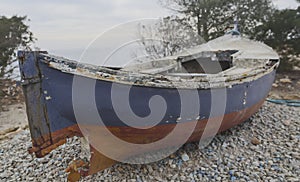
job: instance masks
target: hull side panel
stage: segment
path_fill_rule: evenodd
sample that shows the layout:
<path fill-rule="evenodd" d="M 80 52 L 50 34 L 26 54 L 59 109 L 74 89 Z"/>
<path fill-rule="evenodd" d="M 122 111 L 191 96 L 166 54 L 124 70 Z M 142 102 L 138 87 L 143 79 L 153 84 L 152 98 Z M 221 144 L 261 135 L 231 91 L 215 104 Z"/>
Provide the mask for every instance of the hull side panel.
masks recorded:
<path fill-rule="evenodd" d="M 43 90 L 46 91 L 45 97 L 52 97 L 47 102 L 47 108 L 53 110 L 50 115 L 59 115 L 51 119 L 54 123 L 51 123 L 51 132 L 54 132 L 72 125 L 76 124 L 76 120 L 73 108 L 72 93 L 73 75 L 65 73 L 49 68 L 44 64 L 41 69 L 44 76 L 42 84 Z M 257 80 L 250 82 L 242 83 L 226 89 L 227 98 L 220 98 L 222 99 L 226 99 L 226 104 L 225 113 L 217 113 L 221 115 L 215 115 L 211 116 L 211 99 L 212 95 L 210 90 L 198 90 L 200 105 L 200 119 L 207 119 L 210 117 L 217 117 L 222 115 L 240 111 L 251 107 L 255 105 L 265 98 L 266 98 L 270 90 L 275 77 L 275 71 Z M 167 110 L 165 115 L 159 125 L 170 124 L 176 124 L 181 112 L 181 99 L 177 89 L 166 89 L 142 87 L 117 84 L 116 83 L 118 90 L 116 90 L 117 95 L 130 89 L 129 100 L 130 106 L 133 112 L 140 117 L 145 117 L 150 114 L 149 103 L 150 98 L 158 95 L 164 98 L 167 104 Z M 95 96 L 98 112 L 106 126 L 120 127 L 127 126 L 115 113 L 111 99 L 112 82 L 97 80 L 95 87 L 96 96 Z M 82 96 L 80 101 L 82 110 L 89 109 L 89 103 L 85 102 L 85 94 L 83 91 Z M 98 125 L 99 121 L 85 121 L 88 123 Z M 197 118 L 188 118 L 190 119 L 183 120 L 180 122 L 189 122 Z M 63 118 L 68 121 L 57 122 L 59 118 Z M 182 92 L 189 92 L 187 89 Z M 85 79 L 89 80 L 89 78 L 83 78 Z"/>
<path fill-rule="evenodd" d="M 74 112 L 72 98 L 72 88 L 74 75 L 68 73 L 64 73 L 55 69 L 51 68 L 46 64 L 38 60 L 34 60 L 33 52 L 29 60 L 38 62 L 35 71 L 40 79 L 37 83 L 38 88 L 30 91 L 30 86 L 24 85 L 26 92 L 26 102 L 31 105 L 32 101 L 36 98 L 35 95 L 39 95 L 40 100 L 38 104 L 42 114 L 37 115 L 35 111 L 29 109 L 28 112 L 29 119 L 36 115 L 43 119 L 34 118 L 30 120 L 33 141 L 33 147 L 30 152 L 36 152 L 38 157 L 42 157 L 61 144 L 69 137 L 76 136 L 83 136 L 77 124 Z M 104 122 L 105 126 L 99 125 L 99 121 L 89 120 L 85 123 L 99 132 L 106 126 L 116 136 L 126 141 L 137 143 L 150 143 L 164 137 L 176 127 L 178 117 L 180 117 L 181 108 L 180 97 L 178 90 L 172 89 L 155 88 L 117 84 L 115 86 L 117 87 L 116 94 L 123 94 L 126 90 L 130 89 L 129 99 L 130 107 L 135 114 L 141 117 L 145 117 L 150 114 L 149 103 L 149 99 L 154 96 L 159 95 L 165 99 L 167 106 L 166 114 L 158 125 L 147 130 L 135 129 L 127 126 L 115 113 L 111 99 L 111 91 L 113 83 L 111 82 L 81 77 L 88 82 L 95 81 L 95 99 L 98 112 Z M 183 128 L 196 123 L 197 125 L 194 132 L 189 141 L 194 141 L 199 139 L 207 123 L 208 117 L 217 119 L 224 116 L 223 122 L 219 131 L 223 131 L 232 127 L 246 120 L 259 109 L 270 90 L 275 77 L 275 71 L 251 82 L 243 82 L 230 88 L 226 88 L 226 104 L 225 113 L 217 113 L 211 116 L 211 90 L 198 90 L 200 105 L 199 117 L 181 119 L 180 124 Z M 86 102 L 85 97 L 86 93 L 82 92 L 80 103 L 81 109 L 89 109 L 89 103 Z M 21 70 L 26 79 L 26 69 Z M 182 91 L 187 93 L 191 90 L 184 90 Z M 32 96 L 31 92 L 36 94 Z M 43 121 L 44 117 L 47 121 Z"/>

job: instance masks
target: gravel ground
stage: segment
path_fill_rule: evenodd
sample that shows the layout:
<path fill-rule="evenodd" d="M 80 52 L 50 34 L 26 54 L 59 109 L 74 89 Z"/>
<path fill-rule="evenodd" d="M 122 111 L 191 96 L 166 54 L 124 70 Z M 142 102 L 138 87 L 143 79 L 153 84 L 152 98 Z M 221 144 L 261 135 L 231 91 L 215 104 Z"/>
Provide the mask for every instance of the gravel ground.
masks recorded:
<path fill-rule="evenodd" d="M 209 146 L 202 150 L 199 150 L 196 143 L 192 144 L 188 144 L 184 146 L 172 156 L 158 162 L 146 165 L 138 165 L 118 164 L 111 168 L 82 180 L 83 181 L 136 181 L 140 182 L 145 181 L 300 181 L 300 108 L 296 108 L 266 103 L 260 111 L 248 121 L 240 126 L 218 135 Z M 72 139 L 66 144 L 60 147 L 45 158 L 37 159 L 27 153 L 27 149 L 30 144 L 30 135 L 28 130 L 24 130 L 17 134 L 10 140 L 0 141 L 0 181 L 66 181 L 66 175 L 64 171 L 70 161 L 80 153 L 79 143 L 78 139 Z"/>

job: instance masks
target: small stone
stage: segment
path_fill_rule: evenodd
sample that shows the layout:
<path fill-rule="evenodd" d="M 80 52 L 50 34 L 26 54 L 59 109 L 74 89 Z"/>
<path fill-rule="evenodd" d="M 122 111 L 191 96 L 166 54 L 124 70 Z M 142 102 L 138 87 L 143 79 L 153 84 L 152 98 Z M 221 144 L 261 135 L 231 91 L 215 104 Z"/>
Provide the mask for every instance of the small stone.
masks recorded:
<path fill-rule="evenodd" d="M 143 181 L 138 175 L 136 181 L 139 182 L 143 182 Z"/>
<path fill-rule="evenodd" d="M 163 181 L 163 179 L 161 177 L 157 176 L 153 177 L 158 181 Z"/>
<path fill-rule="evenodd" d="M 261 142 L 258 138 L 254 137 L 255 138 L 252 138 L 251 142 L 253 145 L 257 145 L 261 144 Z"/>
<path fill-rule="evenodd" d="M 180 180 L 183 181 L 187 180 L 186 179 L 186 177 L 184 176 L 180 176 Z"/>
<path fill-rule="evenodd" d="M 285 120 L 284 122 L 283 120 L 283 124 L 286 126 L 290 126 L 291 122 L 289 120 Z"/>
<path fill-rule="evenodd" d="M 3 172 L 0 176 L 2 178 L 7 178 L 8 176 L 7 172 Z"/>
<path fill-rule="evenodd" d="M 273 165 L 273 161 L 271 160 L 269 160 L 268 163 L 269 165 Z"/>
<path fill-rule="evenodd" d="M 282 79 L 278 80 L 282 83 L 292 83 L 291 79 L 287 78 Z"/>
<path fill-rule="evenodd" d="M 185 162 L 189 161 L 190 158 L 189 157 L 185 152 L 181 157 L 184 162 Z"/>
<path fill-rule="evenodd" d="M 174 182 L 178 177 L 178 174 L 176 174 L 178 173 L 174 174 L 171 178 Z"/>
<path fill-rule="evenodd" d="M 148 164 L 147 169 L 150 174 L 153 172 L 153 169 L 150 164 L 149 166 Z"/>
<path fill-rule="evenodd" d="M 171 154 L 169 157 L 172 159 L 174 159 L 176 157 L 175 154 Z"/>
<path fill-rule="evenodd" d="M 231 176 L 230 180 L 233 181 L 237 180 L 236 179 L 236 177 L 235 176 Z"/>

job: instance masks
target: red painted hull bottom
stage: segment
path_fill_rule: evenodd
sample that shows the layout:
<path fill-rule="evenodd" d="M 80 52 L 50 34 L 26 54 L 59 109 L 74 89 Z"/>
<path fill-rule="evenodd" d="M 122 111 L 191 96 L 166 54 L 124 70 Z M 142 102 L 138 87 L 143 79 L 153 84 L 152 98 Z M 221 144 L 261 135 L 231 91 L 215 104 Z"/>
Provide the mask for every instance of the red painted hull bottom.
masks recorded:
<path fill-rule="evenodd" d="M 66 142 L 66 138 L 77 136 L 83 137 L 83 135 L 80 129 L 84 128 L 86 130 L 90 133 L 89 141 L 96 144 L 107 148 L 111 147 L 115 147 L 116 155 L 122 154 L 122 158 L 126 159 L 135 155 L 138 155 L 144 152 L 156 151 L 165 148 L 176 146 L 178 141 L 183 136 L 186 131 L 185 128 L 189 128 L 191 126 L 194 130 L 191 135 L 185 143 L 194 142 L 198 141 L 202 138 L 207 138 L 214 134 L 214 131 L 222 132 L 231 128 L 249 119 L 253 114 L 257 112 L 264 102 L 264 99 L 252 107 L 239 111 L 224 115 L 222 119 L 222 125 L 218 128 L 206 128 L 206 136 L 202 136 L 205 128 L 209 120 L 203 120 L 185 123 L 178 123 L 182 129 L 182 135 L 180 134 L 172 138 L 171 142 L 165 143 L 155 148 L 145 148 L 137 152 L 132 150 L 131 148 L 118 146 L 109 138 L 111 136 L 101 135 L 107 129 L 115 136 L 124 141 L 135 144 L 149 144 L 161 140 L 171 133 L 176 126 L 176 124 L 169 124 L 156 126 L 150 129 L 144 130 L 127 127 L 106 127 L 106 128 L 98 126 L 80 126 L 80 128 L 76 125 L 57 132 L 51 133 L 51 145 L 48 143 L 41 143 L 41 141 L 45 141 L 46 137 L 39 139 L 33 141 L 34 146 L 42 146 L 38 148 L 31 148 L 29 152 L 35 152 L 38 157 L 43 157 L 62 144 Z M 83 174 L 86 175 L 90 175 L 109 167 L 116 162 L 106 157 L 100 153 L 91 146 L 91 159 L 88 165 L 89 170 Z M 214 118 L 209 121 L 212 122 L 217 121 L 221 118 Z"/>
<path fill-rule="evenodd" d="M 182 125 L 181 128 L 190 128 L 195 125 L 194 130 L 192 134 L 189 138 L 186 143 L 191 142 L 195 142 L 199 141 L 201 137 L 205 138 L 209 137 L 213 135 L 214 131 L 218 131 L 218 133 L 225 131 L 235 126 L 240 124 L 248 119 L 260 109 L 264 102 L 265 101 L 261 101 L 261 102 L 254 106 L 241 111 L 228 114 L 223 116 L 223 118 L 215 118 L 211 119 L 210 122 L 217 122 L 222 119 L 222 125 L 218 128 L 206 128 L 208 121 L 207 119 L 181 124 L 182 123 L 174 124 L 170 124 L 157 126 L 150 129 L 145 130 L 141 130 L 133 128 L 127 127 L 108 127 L 111 133 L 112 133 L 119 138 L 130 143 L 141 144 L 146 144 L 158 141 L 162 139 L 172 132 L 174 128 L 178 125 Z M 91 130 L 96 132 L 101 133 L 102 128 L 92 127 Z M 171 146 L 175 144 L 182 135 L 178 135 L 178 138 L 174 138 L 174 143 L 169 146 Z M 207 136 L 202 136 L 205 128 Z M 183 133 L 185 130 L 183 129 Z"/>

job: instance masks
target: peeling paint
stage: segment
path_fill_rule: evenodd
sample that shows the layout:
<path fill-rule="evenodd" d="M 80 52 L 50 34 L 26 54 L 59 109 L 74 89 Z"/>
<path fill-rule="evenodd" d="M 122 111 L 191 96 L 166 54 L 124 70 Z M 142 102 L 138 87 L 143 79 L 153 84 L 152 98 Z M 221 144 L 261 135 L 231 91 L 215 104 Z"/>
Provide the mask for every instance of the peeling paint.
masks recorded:
<path fill-rule="evenodd" d="M 132 85 L 142 86 L 157 87 L 172 88 L 195 89 L 200 89 L 217 88 L 228 87 L 230 88 L 234 85 L 238 84 L 242 82 L 250 82 L 270 73 L 274 70 L 277 65 L 274 65 L 265 69 L 258 67 L 248 73 L 247 76 L 241 75 L 225 75 L 221 73 L 213 75 L 208 75 L 204 77 L 191 79 L 179 78 L 168 76 L 162 76 L 152 75 L 133 73 L 121 71 L 115 72 L 113 76 L 107 73 L 102 73 L 101 71 L 105 72 L 107 68 L 98 68 L 101 69 L 97 72 L 94 72 L 87 68 L 76 71 L 78 70 L 65 69 L 65 64 L 62 68 L 60 64 L 54 64 L 50 63 L 49 66 L 67 73 L 74 74 L 80 76 L 85 76 L 91 78 L 98 79 L 106 81 L 115 81 L 116 83 L 120 83 Z M 79 62 L 77 66 L 81 66 Z"/>
<path fill-rule="evenodd" d="M 183 119 L 180 117 L 178 118 L 177 118 L 176 122 L 178 123 Z"/>
<path fill-rule="evenodd" d="M 133 65 L 131 67 L 120 70 L 114 70 L 107 68 L 93 65 L 83 64 L 56 56 L 44 55 L 44 59 L 52 68 L 60 70 L 64 72 L 82 76 L 86 76 L 91 78 L 132 85 L 154 87 L 174 88 L 176 84 L 176 88 L 191 89 L 204 89 L 225 87 L 232 88 L 232 86 L 243 82 L 250 82 L 272 72 L 279 64 L 279 55 L 269 47 L 259 42 L 253 41 L 243 38 L 225 36 L 203 45 L 198 46 L 178 55 L 164 58 L 145 63 Z M 234 64 L 232 68 L 216 74 L 194 74 L 192 79 L 190 78 L 191 74 L 187 74 L 187 79 L 182 73 L 181 76 L 168 76 L 170 75 L 154 71 L 155 74 L 143 73 L 145 69 L 155 68 L 159 69 L 165 66 L 166 68 L 171 69 L 178 67 L 178 61 L 186 61 L 195 57 L 203 56 L 204 57 L 210 56 L 214 54 L 220 54 L 221 51 L 235 50 L 232 55 Z M 277 59 L 277 62 L 271 62 Z"/>

